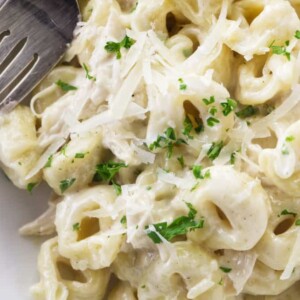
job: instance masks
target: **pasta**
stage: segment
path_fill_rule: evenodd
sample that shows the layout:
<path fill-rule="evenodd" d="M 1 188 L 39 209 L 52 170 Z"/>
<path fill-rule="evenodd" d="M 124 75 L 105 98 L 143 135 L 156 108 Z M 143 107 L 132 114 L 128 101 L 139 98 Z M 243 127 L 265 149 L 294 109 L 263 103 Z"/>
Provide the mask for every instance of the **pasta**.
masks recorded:
<path fill-rule="evenodd" d="M 299 299 L 300 265 L 300 120 L 300 2 L 295 0 L 91 0 L 79 2 L 83 16 L 74 33 L 74 38 L 61 63 L 35 89 L 29 107 L 20 104 L 13 112 L 0 115 L 0 166 L 16 186 L 31 191 L 44 180 L 54 191 L 47 211 L 36 220 L 21 228 L 21 234 L 56 235 L 42 245 L 38 261 L 40 280 L 32 289 L 33 297 L 40 300 L 104 299 L 157 300 L 189 299 L 202 300 Z"/>

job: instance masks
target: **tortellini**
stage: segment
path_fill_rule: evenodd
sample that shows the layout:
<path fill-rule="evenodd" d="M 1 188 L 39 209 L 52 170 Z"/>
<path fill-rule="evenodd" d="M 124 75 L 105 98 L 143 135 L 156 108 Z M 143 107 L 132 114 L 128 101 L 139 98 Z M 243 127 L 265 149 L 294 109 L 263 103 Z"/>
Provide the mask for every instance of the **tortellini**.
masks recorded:
<path fill-rule="evenodd" d="M 287 128 L 285 132 L 279 138 L 275 149 L 266 149 L 262 151 L 259 158 L 259 162 L 262 169 L 266 176 L 281 190 L 291 196 L 298 197 L 300 196 L 300 186 L 299 177 L 300 179 L 299 163 L 298 163 L 300 156 L 299 157 L 300 135 L 300 121 L 297 121 Z"/>
<path fill-rule="evenodd" d="M 94 132 L 96 133 L 91 133 L 80 136 L 76 136 L 72 137 L 71 141 L 64 146 L 63 150 L 56 153 L 49 158 L 51 163 L 50 166 L 43 169 L 43 175 L 45 180 L 59 196 L 65 192 L 74 192 L 89 185 L 92 181 L 96 171 L 96 165 L 101 162 L 103 149 L 101 143 L 102 136 L 101 132 Z M 62 188 L 62 183 L 66 181 L 69 182 L 68 189 Z"/>
<path fill-rule="evenodd" d="M 194 231 L 189 233 L 188 237 L 194 241 L 200 243 L 205 241 L 206 245 L 215 249 L 223 249 L 248 250 L 255 246 L 265 232 L 270 214 L 270 207 L 268 197 L 266 193 L 261 186 L 260 182 L 251 178 L 247 174 L 238 172 L 228 166 L 221 167 L 215 166 L 210 169 L 211 178 L 202 183 L 196 190 L 185 197 L 186 201 L 190 201 L 198 211 L 199 216 L 203 216 L 207 222 L 201 233 Z"/>
<path fill-rule="evenodd" d="M 110 211 L 114 209 L 114 202 L 116 197 L 115 192 L 112 187 L 102 186 L 82 190 L 80 193 L 69 194 L 57 207 L 56 220 L 55 220 L 58 236 L 58 248 L 60 253 L 65 257 L 69 259 L 73 268 L 78 270 L 95 269 L 109 267 L 119 252 L 123 239 L 122 233 L 115 233 L 113 229 L 121 225 L 119 221 L 115 221 L 110 215 Z"/>
<path fill-rule="evenodd" d="M 36 162 L 40 157 L 43 149 L 39 146 L 36 129 L 36 119 L 28 107 L 22 106 L 18 106 L 16 109 L 9 113 L 4 113 L 0 115 L 0 160 L 2 168 L 13 183 L 18 187 L 24 189 L 25 189 L 29 183 L 36 184 L 42 180 L 41 172 L 27 179 L 28 174 L 34 166 Z"/>
<path fill-rule="evenodd" d="M 38 261 L 38 267 L 41 278 L 41 282 L 32 287 L 32 294 L 36 300 L 42 300 L 46 299 L 53 300 L 96 300 L 103 299 L 110 276 L 110 273 L 108 269 L 94 270 L 88 270 L 80 271 L 74 270 L 67 259 L 59 254 L 58 249 L 57 238 L 52 238 L 42 245 Z"/>

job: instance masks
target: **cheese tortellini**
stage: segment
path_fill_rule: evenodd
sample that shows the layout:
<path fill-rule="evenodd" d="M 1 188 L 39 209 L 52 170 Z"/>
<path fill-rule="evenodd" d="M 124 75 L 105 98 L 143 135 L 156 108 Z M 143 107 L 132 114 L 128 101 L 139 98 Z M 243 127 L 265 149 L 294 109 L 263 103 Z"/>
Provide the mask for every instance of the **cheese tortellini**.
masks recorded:
<path fill-rule="evenodd" d="M 30 106 L 19 106 L 11 112 L 0 114 L 0 166 L 15 185 L 34 193 L 33 188 L 43 180 L 53 189 L 53 199 L 47 212 L 21 229 L 21 234 L 56 235 L 42 245 L 38 263 L 41 281 L 31 289 L 37 300 L 183 300 L 300 299 L 300 150 L 300 0 L 78 0 L 83 16 L 74 33 L 74 38 L 60 65 L 52 70 L 34 91 Z"/>

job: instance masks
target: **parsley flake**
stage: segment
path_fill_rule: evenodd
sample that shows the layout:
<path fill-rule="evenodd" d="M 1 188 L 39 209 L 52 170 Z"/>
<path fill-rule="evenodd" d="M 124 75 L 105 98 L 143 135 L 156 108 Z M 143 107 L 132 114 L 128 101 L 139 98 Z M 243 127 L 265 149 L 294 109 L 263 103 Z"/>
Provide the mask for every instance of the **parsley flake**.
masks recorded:
<path fill-rule="evenodd" d="M 295 33 L 294 37 L 298 39 L 300 39 L 300 32 L 298 29 Z"/>
<path fill-rule="evenodd" d="M 205 98 L 201 100 L 203 101 L 205 105 L 209 105 L 215 102 L 215 98 L 216 97 L 212 96 L 208 99 Z"/>
<path fill-rule="evenodd" d="M 286 215 L 291 215 L 295 217 L 297 216 L 297 213 L 288 211 L 289 210 L 285 209 L 282 211 L 281 212 L 279 216 Z"/>
<path fill-rule="evenodd" d="M 213 142 L 212 146 L 210 148 L 207 153 L 208 158 L 212 160 L 216 159 L 219 155 L 224 145 L 223 141 L 219 141 L 221 142 Z"/>
<path fill-rule="evenodd" d="M 115 191 L 117 196 L 121 195 L 122 193 L 122 189 L 121 185 L 120 185 L 117 183 L 113 181 L 112 180 L 113 187 Z"/>
<path fill-rule="evenodd" d="M 295 222 L 296 227 L 297 226 L 300 226 L 300 219 L 297 219 Z"/>
<path fill-rule="evenodd" d="M 120 223 L 124 225 L 127 224 L 127 219 L 125 215 L 121 218 Z"/>
<path fill-rule="evenodd" d="M 225 273 L 228 273 L 232 271 L 232 269 L 227 267 L 222 266 L 219 267 L 220 269 L 221 270 Z"/>
<path fill-rule="evenodd" d="M 83 159 L 87 153 L 76 153 L 75 156 L 76 159 Z"/>
<path fill-rule="evenodd" d="M 122 55 L 121 54 L 121 48 L 129 49 L 135 42 L 136 41 L 126 35 L 121 42 L 117 42 L 109 41 L 107 42 L 104 48 L 107 52 L 112 53 L 116 53 L 116 55 L 117 59 L 121 59 Z"/>
<path fill-rule="evenodd" d="M 182 235 L 194 230 L 199 229 L 204 227 L 204 219 L 200 219 L 199 221 L 194 220 L 197 213 L 196 209 L 191 204 L 186 202 L 187 207 L 188 205 L 189 211 L 188 216 L 183 216 L 176 218 L 173 222 L 168 225 L 167 222 L 163 222 L 151 225 L 155 228 L 155 231 L 151 230 L 148 225 L 145 227 L 147 235 L 153 242 L 157 244 L 162 242 L 160 236 L 164 237 L 166 240 L 171 241 L 175 236 Z"/>
<path fill-rule="evenodd" d="M 215 115 L 217 112 L 217 108 L 214 106 L 209 109 L 209 113 L 213 116 L 215 116 Z"/>
<path fill-rule="evenodd" d="M 83 67 L 86 73 L 86 78 L 90 80 L 96 81 L 96 79 L 93 75 L 92 77 L 89 72 L 90 72 L 89 69 L 86 64 L 83 64 Z"/>
<path fill-rule="evenodd" d="M 281 151 L 282 155 L 289 155 L 290 152 L 289 151 L 286 144 L 283 144 Z"/>
<path fill-rule="evenodd" d="M 108 161 L 107 163 L 103 163 L 96 166 L 96 173 L 94 177 L 94 181 L 98 181 L 96 182 L 103 181 L 109 181 L 113 180 L 115 176 L 119 171 L 121 168 L 125 168 L 128 167 L 124 162 L 120 162 Z"/>
<path fill-rule="evenodd" d="M 250 105 L 248 106 L 247 106 L 238 112 L 235 113 L 237 117 L 242 118 L 240 119 L 244 119 L 250 117 L 254 115 L 258 112 L 258 109 L 255 107 Z"/>
<path fill-rule="evenodd" d="M 179 78 L 178 80 L 180 84 L 179 89 L 182 90 L 186 90 L 187 88 L 187 86 L 184 82 L 182 78 Z"/>
<path fill-rule="evenodd" d="M 286 57 L 290 62 L 290 52 L 287 51 L 286 47 L 287 46 L 289 45 L 289 41 L 286 41 L 285 44 L 286 46 L 280 46 L 274 45 L 274 42 L 276 41 L 273 41 L 270 46 L 269 48 L 271 49 L 272 53 L 278 55 L 282 55 L 286 56 Z"/>
<path fill-rule="evenodd" d="M 164 135 L 159 135 L 156 140 L 148 146 L 149 151 L 153 151 L 159 148 L 163 149 L 167 149 L 167 158 L 171 158 L 173 151 L 174 146 L 177 146 L 183 144 L 187 144 L 187 143 L 184 139 L 180 139 L 182 138 L 177 139 L 175 131 L 173 128 L 169 127 L 164 133 Z"/>
<path fill-rule="evenodd" d="M 237 102 L 233 99 L 229 98 L 225 99 L 227 100 L 226 102 L 222 102 L 221 105 L 223 108 L 223 110 L 222 111 L 224 116 L 226 116 L 230 114 L 237 106 Z"/>
<path fill-rule="evenodd" d="M 76 178 L 69 178 L 71 179 L 66 179 L 61 181 L 60 184 L 60 189 L 62 194 L 73 185 L 76 180 Z"/>
<path fill-rule="evenodd" d="M 295 140 L 295 137 L 293 136 L 287 136 L 285 140 L 287 142 L 291 142 Z"/>
<path fill-rule="evenodd" d="M 48 159 L 45 165 L 44 164 L 44 168 L 50 168 L 52 166 L 53 156 L 54 155 L 50 155 L 48 158 Z"/>
<path fill-rule="evenodd" d="M 207 120 L 207 125 L 211 127 L 215 126 L 217 124 L 221 122 L 217 119 L 213 117 L 209 117 Z"/>
<path fill-rule="evenodd" d="M 33 189 L 37 186 L 38 183 L 28 183 L 27 186 L 27 191 L 31 193 L 32 193 Z"/>
<path fill-rule="evenodd" d="M 61 148 L 60 152 L 61 154 L 67 157 L 66 151 L 68 144 L 66 144 Z"/>
<path fill-rule="evenodd" d="M 178 157 L 177 156 L 177 161 L 178 161 L 182 168 L 184 168 L 185 164 L 183 155 L 182 155 Z"/>
<path fill-rule="evenodd" d="M 68 92 L 68 91 L 77 90 L 78 88 L 65 82 L 61 80 L 58 80 L 55 84 L 60 87 L 63 91 Z"/>
<path fill-rule="evenodd" d="M 74 225 L 73 223 L 72 229 L 73 227 L 73 231 L 79 231 L 80 229 L 80 224 L 79 223 L 75 223 Z"/>
<path fill-rule="evenodd" d="M 235 164 L 236 156 L 236 152 L 233 152 L 230 157 L 230 164 L 234 165 Z"/>
<path fill-rule="evenodd" d="M 210 178 L 211 174 L 210 175 L 210 170 L 206 171 L 204 175 L 202 173 L 203 167 L 200 165 L 194 165 L 192 170 L 193 172 L 194 177 L 197 179 L 206 179 Z"/>

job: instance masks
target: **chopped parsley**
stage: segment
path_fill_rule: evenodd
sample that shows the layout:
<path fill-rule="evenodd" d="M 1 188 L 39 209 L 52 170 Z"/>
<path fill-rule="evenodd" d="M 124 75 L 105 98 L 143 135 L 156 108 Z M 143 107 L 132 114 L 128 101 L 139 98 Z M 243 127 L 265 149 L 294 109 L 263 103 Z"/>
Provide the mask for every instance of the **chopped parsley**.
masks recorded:
<path fill-rule="evenodd" d="M 124 225 L 127 224 L 127 219 L 125 215 L 121 218 L 120 223 Z"/>
<path fill-rule="evenodd" d="M 73 227 L 73 231 L 79 231 L 80 229 L 80 224 L 79 223 L 75 223 L 74 225 L 73 223 L 72 229 Z"/>
<path fill-rule="evenodd" d="M 280 46 L 274 45 L 274 42 L 276 41 L 273 41 L 270 46 L 269 48 L 271 49 L 272 53 L 278 55 L 282 55 L 286 56 L 286 57 L 290 62 L 290 52 L 287 51 L 286 46 L 289 46 L 289 41 L 287 41 L 285 42 L 285 46 Z"/>
<path fill-rule="evenodd" d="M 193 136 L 190 134 L 193 129 L 193 125 L 189 117 L 187 115 L 186 117 L 183 124 L 184 126 L 184 130 L 183 128 L 182 133 L 190 139 L 193 139 Z"/>
<path fill-rule="evenodd" d="M 254 115 L 258 112 L 258 109 L 255 107 L 250 105 L 248 106 L 247 106 L 238 112 L 236 112 L 236 116 L 242 119 L 244 119 L 250 117 Z"/>
<path fill-rule="evenodd" d="M 109 41 L 107 42 L 104 48 L 107 52 L 112 53 L 116 53 L 116 55 L 117 59 L 121 59 L 122 55 L 121 54 L 121 48 L 129 49 L 135 42 L 136 41 L 126 35 L 121 42 L 117 42 Z"/>
<path fill-rule="evenodd" d="M 205 98 L 201 100 L 203 101 L 205 105 L 209 105 L 215 102 L 215 98 L 216 97 L 212 96 L 208 99 Z"/>
<path fill-rule="evenodd" d="M 83 159 L 87 153 L 76 153 L 75 156 L 76 159 Z"/>
<path fill-rule="evenodd" d="M 148 191 L 152 189 L 152 188 L 153 187 L 149 186 L 145 189 Z"/>
<path fill-rule="evenodd" d="M 229 98 L 225 99 L 227 100 L 226 102 L 222 102 L 221 105 L 223 108 L 223 110 L 222 111 L 224 116 L 226 116 L 230 114 L 237 106 L 237 102 L 233 99 Z"/>
<path fill-rule="evenodd" d="M 118 196 L 122 194 L 122 186 L 115 182 L 114 178 L 121 168 L 124 168 L 129 167 L 123 162 L 119 162 L 109 161 L 106 163 L 100 164 L 96 166 L 96 172 L 94 176 L 93 181 L 99 182 L 100 181 L 107 181 L 111 183 L 112 183 L 114 189 L 117 195 Z"/>
<path fill-rule="evenodd" d="M 296 227 L 297 226 L 300 226 L 300 219 L 297 219 L 295 222 Z"/>
<path fill-rule="evenodd" d="M 289 155 L 290 152 L 289 151 L 286 144 L 283 144 L 281 151 L 282 154 L 285 155 Z"/>
<path fill-rule="evenodd" d="M 295 140 L 295 137 L 293 136 L 287 136 L 285 140 L 287 142 L 291 142 Z"/>
<path fill-rule="evenodd" d="M 212 146 L 209 149 L 207 153 L 208 158 L 212 160 L 216 159 L 219 155 L 224 145 L 223 141 L 219 141 L 221 142 L 213 142 Z"/>
<path fill-rule="evenodd" d="M 232 271 L 232 269 L 227 267 L 222 266 L 219 267 L 220 269 L 221 270 L 225 273 L 228 273 Z"/>
<path fill-rule="evenodd" d="M 182 90 L 186 90 L 187 88 L 187 86 L 184 82 L 182 78 L 179 78 L 178 80 L 180 84 L 179 89 Z"/>
<path fill-rule="evenodd" d="M 297 215 L 297 213 L 288 211 L 287 209 L 284 209 L 280 214 L 279 216 L 286 215 L 292 215 L 294 217 L 298 216 Z"/>
<path fill-rule="evenodd" d="M 178 161 L 182 168 L 184 168 L 185 164 L 183 155 L 182 155 L 178 157 L 177 156 L 177 161 Z"/>
<path fill-rule="evenodd" d="M 62 155 L 67 156 L 66 151 L 68 144 L 66 144 L 61 148 L 60 152 Z"/>
<path fill-rule="evenodd" d="M 196 229 L 204 228 L 204 219 L 200 219 L 199 221 L 194 220 L 197 213 L 196 209 L 190 203 L 186 203 L 189 209 L 188 216 L 183 216 L 176 218 L 173 222 L 168 225 L 167 222 L 163 222 L 151 225 L 155 228 L 155 231 L 151 230 L 148 225 L 145 227 L 147 235 L 153 242 L 157 244 L 162 242 L 161 236 L 170 242 L 176 236 L 185 234 Z"/>
<path fill-rule="evenodd" d="M 177 139 L 176 134 L 173 128 L 169 127 L 164 133 L 164 135 L 159 135 L 156 140 L 148 146 L 149 151 L 153 151 L 159 148 L 163 149 L 167 149 L 167 158 L 171 158 L 173 151 L 174 146 L 175 146 L 183 144 L 187 144 L 187 143 L 184 139 L 178 138 L 180 139 Z"/>
<path fill-rule="evenodd" d="M 199 117 L 195 117 L 192 115 L 187 115 L 185 119 L 183 124 L 184 128 L 182 131 L 183 135 L 187 136 L 187 138 L 192 139 L 193 139 L 193 136 L 191 134 L 192 130 L 194 129 L 196 133 L 198 133 L 199 134 L 202 130 L 203 132 L 203 122 L 201 118 Z"/>
<path fill-rule="evenodd" d="M 113 187 L 115 191 L 117 196 L 121 195 L 122 193 L 122 187 L 117 183 L 113 181 L 112 180 Z"/>
<path fill-rule="evenodd" d="M 217 112 L 217 108 L 214 106 L 209 109 L 209 113 L 213 116 L 215 116 L 215 115 Z"/>
<path fill-rule="evenodd" d="M 89 72 L 90 72 L 89 69 L 86 64 L 83 64 L 83 67 L 86 73 L 86 78 L 90 80 L 96 81 L 96 79 L 93 75 L 92 77 Z"/>
<path fill-rule="evenodd" d="M 200 165 L 194 165 L 192 170 L 193 172 L 194 177 L 197 179 L 206 179 L 210 178 L 211 174 L 210 175 L 210 170 L 206 171 L 205 174 L 202 174 L 203 167 Z"/>
<path fill-rule="evenodd" d="M 48 158 L 48 159 L 45 165 L 44 164 L 44 168 L 50 168 L 52 166 L 53 156 L 54 155 L 50 155 Z"/>
<path fill-rule="evenodd" d="M 295 33 L 294 37 L 298 39 L 300 39 L 300 32 L 298 29 Z"/>
<path fill-rule="evenodd" d="M 221 122 L 217 119 L 213 117 L 209 117 L 207 120 L 207 125 L 211 127 L 215 126 L 217 124 Z"/>
<path fill-rule="evenodd" d="M 124 162 L 120 162 L 108 161 L 108 162 L 100 164 L 96 166 L 96 173 L 94 177 L 94 181 L 98 181 L 96 182 L 103 181 L 112 181 L 121 168 L 126 168 L 127 166 Z"/>
<path fill-rule="evenodd" d="M 27 186 L 27 191 L 31 193 L 32 193 L 33 189 L 37 186 L 38 183 L 28 183 Z"/>
<path fill-rule="evenodd" d="M 60 183 L 60 187 L 61 193 L 63 193 L 73 185 L 76 180 L 76 178 L 69 178 L 71 179 L 66 179 L 61 181 Z"/>
<path fill-rule="evenodd" d="M 235 164 L 236 156 L 236 152 L 233 152 L 230 157 L 230 164 L 234 165 Z"/>
<path fill-rule="evenodd" d="M 78 88 L 65 82 L 61 80 L 58 80 L 55 84 L 60 87 L 63 91 L 67 92 L 68 91 L 77 90 Z"/>

